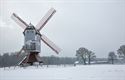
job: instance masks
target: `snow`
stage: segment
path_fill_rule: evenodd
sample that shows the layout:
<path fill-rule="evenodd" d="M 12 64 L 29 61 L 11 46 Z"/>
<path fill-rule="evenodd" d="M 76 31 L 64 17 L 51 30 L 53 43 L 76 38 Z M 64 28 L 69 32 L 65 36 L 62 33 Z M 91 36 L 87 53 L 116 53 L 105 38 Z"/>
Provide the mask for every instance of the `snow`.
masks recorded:
<path fill-rule="evenodd" d="M 73 67 L 75 66 L 53 66 L 45 67 L 47 66 L 40 67 L 40 65 L 37 69 L 37 67 L 30 67 L 22 68 L 16 67 L 14 70 L 14 67 L 10 68 L 11 69 L 7 68 L 0 68 L 0 80 L 125 80 L 125 65 L 76 65 L 78 66 Z"/>

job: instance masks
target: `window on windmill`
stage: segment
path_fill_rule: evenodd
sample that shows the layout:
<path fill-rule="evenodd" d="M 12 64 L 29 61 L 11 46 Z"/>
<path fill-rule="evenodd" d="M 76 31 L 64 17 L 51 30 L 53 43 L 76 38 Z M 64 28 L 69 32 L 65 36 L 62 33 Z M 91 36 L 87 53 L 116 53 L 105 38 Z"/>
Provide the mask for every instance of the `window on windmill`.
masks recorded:
<path fill-rule="evenodd" d="M 32 29 L 31 33 L 35 34 L 35 31 L 33 30 Z"/>
<path fill-rule="evenodd" d="M 35 44 L 36 43 L 32 43 L 31 45 L 31 49 L 34 50 L 36 49 Z"/>
<path fill-rule="evenodd" d="M 26 32 L 29 33 L 29 31 Z"/>
<path fill-rule="evenodd" d="M 33 33 L 33 31 L 30 32 Z"/>

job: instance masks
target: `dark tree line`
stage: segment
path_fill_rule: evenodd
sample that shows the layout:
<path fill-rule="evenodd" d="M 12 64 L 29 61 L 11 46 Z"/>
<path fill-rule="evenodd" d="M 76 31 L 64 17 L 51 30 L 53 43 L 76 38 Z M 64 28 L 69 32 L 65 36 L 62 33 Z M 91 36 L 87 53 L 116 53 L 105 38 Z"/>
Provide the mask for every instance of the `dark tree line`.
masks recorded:
<path fill-rule="evenodd" d="M 24 55 L 20 55 L 20 57 L 17 57 L 17 52 L 13 52 L 15 53 L 5 53 L 2 55 L 0 55 L 0 67 L 6 67 L 19 65 L 17 64 L 23 59 Z"/>
<path fill-rule="evenodd" d="M 41 57 L 41 58 L 43 62 L 43 64 L 48 65 L 55 65 L 68 64 L 74 64 L 74 63 L 76 60 L 76 58 L 68 57 L 57 57 L 52 55 L 52 56 Z"/>
<path fill-rule="evenodd" d="M 125 62 L 125 45 L 121 45 L 119 49 L 118 49 L 116 54 L 114 51 L 109 52 L 108 56 L 109 57 L 104 60 L 98 59 L 97 60 L 95 53 L 87 49 L 88 48 L 80 47 L 77 51 L 76 49 L 76 53 L 77 61 L 81 64 L 85 64 L 85 66 L 88 62 L 88 64 L 92 64 L 90 63 L 94 61 L 95 64 L 105 64 L 106 62 L 106 64 L 110 63 L 111 64 L 116 64 L 114 63 L 119 64 L 124 64 Z"/>
<path fill-rule="evenodd" d="M 0 55 L 0 67 L 6 67 L 13 66 L 17 66 L 22 59 L 24 58 L 24 54 L 21 54 L 20 57 L 17 57 L 17 52 L 13 53 L 9 53 L 11 54 L 7 53 L 6 53 L 2 55 Z M 63 57 L 49 56 L 45 56 L 41 57 L 41 59 L 42 60 L 44 65 L 55 65 L 68 64 L 74 64 L 74 63 L 76 60 L 76 58 L 68 57 Z"/>
<path fill-rule="evenodd" d="M 49 56 L 45 56 L 41 57 L 41 61 L 42 60 L 44 65 L 59 65 L 64 64 L 62 65 L 69 64 L 73 64 L 77 61 L 81 64 L 85 63 L 83 64 L 87 65 L 85 64 L 91 64 L 94 60 L 95 64 L 102 64 L 107 63 L 105 64 L 110 63 L 112 64 L 117 63 L 125 63 L 125 45 L 123 45 L 117 50 L 117 54 L 116 56 L 115 52 L 112 51 L 110 52 L 109 53 L 107 60 L 106 59 L 96 58 L 96 57 L 95 53 L 83 47 L 82 47 L 77 50 L 76 51 L 76 58 L 70 57 L 63 57 Z M 12 53 L 5 53 L 2 55 L 0 55 L 0 67 L 6 67 L 13 66 L 17 66 L 22 59 L 24 58 L 25 54 L 26 53 L 22 53 L 18 58 L 17 55 L 18 52 L 14 52 Z"/>

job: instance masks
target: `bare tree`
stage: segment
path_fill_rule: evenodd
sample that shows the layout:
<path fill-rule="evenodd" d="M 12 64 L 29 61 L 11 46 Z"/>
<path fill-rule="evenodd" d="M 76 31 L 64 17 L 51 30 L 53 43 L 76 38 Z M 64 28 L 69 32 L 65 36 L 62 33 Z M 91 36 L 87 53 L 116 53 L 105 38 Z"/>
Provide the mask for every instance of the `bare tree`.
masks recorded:
<path fill-rule="evenodd" d="M 87 55 L 88 51 L 86 48 L 80 47 L 82 48 L 80 48 L 76 51 L 76 55 L 78 58 L 82 58 L 83 61 L 86 66 Z"/>
<path fill-rule="evenodd" d="M 125 45 L 124 45 L 120 46 L 121 47 L 117 50 L 117 54 L 119 55 L 119 57 L 125 58 Z"/>
<path fill-rule="evenodd" d="M 110 60 L 112 64 L 114 64 L 114 60 L 116 60 L 116 56 L 117 57 L 114 52 L 109 52 L 108 59 L 110 63 Z"/>
<path fill-rule="evenodd" d="M 95 54 L 96 53 L 92 53 L 94 52 L 88 50 L 88 49 L 82 47 L 80 48 L 76 51 L 77 60 L 78 58 L 80 62 L 80 60 L 81 58 L 86 66 L 86 62 L 88 59 L 88 64 L 90 64 L 92 60 L 96 57 Z"/>
<path fill-rule="evenodd" d="M 95 53 L 91 52 L 93 51 L 88 51 L 87 55 L 88 57 L 88 64 L 91 64 L 91 62 L 95 57 L 96 59 Z"/>

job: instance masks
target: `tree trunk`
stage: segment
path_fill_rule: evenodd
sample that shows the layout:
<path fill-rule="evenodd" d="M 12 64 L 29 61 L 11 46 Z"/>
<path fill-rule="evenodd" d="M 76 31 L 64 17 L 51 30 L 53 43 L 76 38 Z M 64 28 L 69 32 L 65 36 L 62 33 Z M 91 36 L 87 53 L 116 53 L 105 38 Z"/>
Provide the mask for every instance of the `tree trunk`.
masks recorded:
<path fill-rule="evenodd" d="M 82 57 L 84 64 L 85 66 L 86 64 L 86 57 L 85 59 L 82 55 Z"/>
<path fill-rule="evenodd" d="M 89 55 L 88 59 L 88 63 L 89 65 L 91 60 Z"/>
<path fill-rule="evenodd" d="M 114 59 L 111 59 L 112 63 L 113 65 L 114 63 Z"/>

